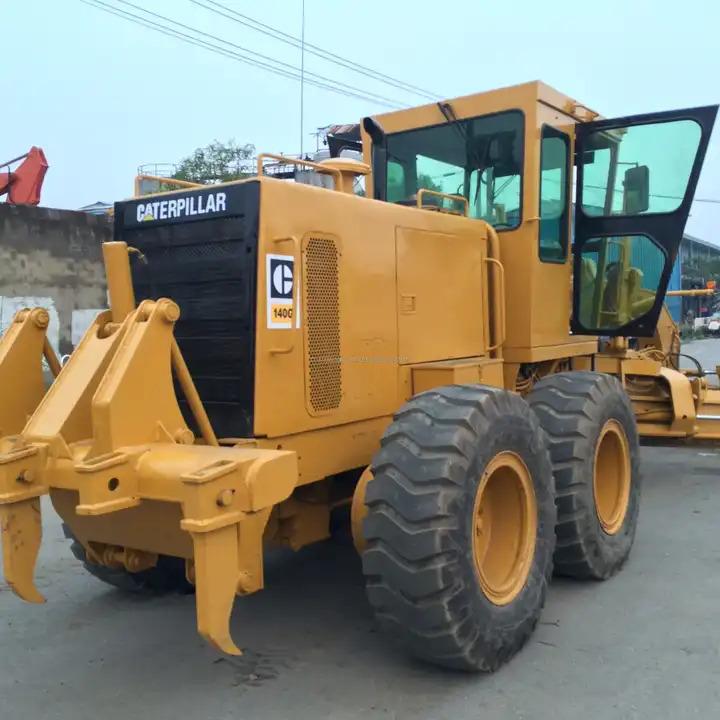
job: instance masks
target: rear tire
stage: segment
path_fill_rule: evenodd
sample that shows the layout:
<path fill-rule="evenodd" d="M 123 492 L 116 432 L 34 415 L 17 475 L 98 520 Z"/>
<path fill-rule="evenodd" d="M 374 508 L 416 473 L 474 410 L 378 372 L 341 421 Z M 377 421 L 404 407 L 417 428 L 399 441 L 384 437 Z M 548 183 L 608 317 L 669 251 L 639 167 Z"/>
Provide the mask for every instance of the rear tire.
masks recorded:
<path fill-rule="evenodd" d="M 131 573 L 123 569 L 115 569 L 102 565 L 95 564 L 88 561 L 85 549 L 81 543 L 76 539 L 67 525 L 63 522 L 63 530 L 65 535 L 71 542 L 70 548 L 72 553 L 83 565 L 87 572 L 104 583 L 124 592 L 136 594 L 157 595 L 172 593 L 189 594 L 193 592 L 194 588 L 187 580 L 185 574 L 185 564 L 184 559 L 161 555 L 155 567 L 136 573 Z"/>
<path fill-rule="evenodd" d="M 372 462 L 373 479 L 368 483 L 365 502 L 369 511 L 362 528 L 367 546 L 362 556 L 369 600 L 381 625 L 399 639 L 413 654 L 438 665 L 472 671 L 493 671 L 513 656 L 531 635 L 542 609 L 552 568 L 555 516 L 553 477 L 545 441 L 536 418 L 523 398 L 500 389 L 475 385 L 441 387 L 418 395 L 403 406 L 383 436 L 381 448 Z M 518 528 L 513 542 L 509 540 L 508 527 Z"/>
<path fill-rule="evenodd" d="M 556 575 L 604 580 L 617 572 L 628 558 L 636 532 L 641 488 L 638 433 L 631 403 L 621 384 L 615 377 L 600 373 L 579 371 L 554 374 L 540 380 L 527 398 L 548 437 L 555 478 L 558 519 L 556 531 L 557 539 L 554 561 Z"/>

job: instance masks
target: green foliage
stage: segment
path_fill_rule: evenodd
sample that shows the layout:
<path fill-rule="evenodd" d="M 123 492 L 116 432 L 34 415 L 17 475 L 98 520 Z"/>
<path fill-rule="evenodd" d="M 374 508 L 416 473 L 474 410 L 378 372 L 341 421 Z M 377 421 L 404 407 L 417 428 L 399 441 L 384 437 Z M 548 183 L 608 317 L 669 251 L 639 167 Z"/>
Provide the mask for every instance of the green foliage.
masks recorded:
<path fill-rule="evenodd" d="M 254 167 L 250 161 L 255 152 L 255 145 L 249 144 L 240 145 L 231 139 L 226 142 L 215 140 L 205 147 L 198 148 L 189 156 L 185 158 L 179 163 L 177 172 L 171 177 L 187 181 L 208 184 L 235 180 L 254 175 Z"/>
<path fill-rule="evenodd" d="M 425 189 L 437 192 L 443 192 L 447 194 L 454 194 L 452 191 L 435 182 L 432 176 L 424 173 L 419 173 L 417 177 L 417 183 L 418 191 Z M 434 206 L 443 208 L 455 211 L 460 210 L 462 213 L 463 207 L 456 200 L 448 200 L 428 195 L 422 201 L 423 207 Z"/>
<path fill-rule="evenodd" d="M 443 190 L 441 185 L 435 182 L 431 176 L 427 174 L 421 173 L 417 175 L 417 186 L 419 190 L 423 188 L 434 191 L 439 192 Z"/>
<path fill-rule="evenodd" d="M 705 269 L 708 275 L 708 279 L 714 279 L 718 280 L 720 277 L 720 258 L 712 258 L 704 261 Z"/>
<path fill-rule="evenodd" d="M 706 337 L 706 332 L 704 328 L 695 328 L 691 325 L 684 323 L 680 327 L 680 335 L 682 341 L 690 341 L 698 339 L 702 339 Z"/>

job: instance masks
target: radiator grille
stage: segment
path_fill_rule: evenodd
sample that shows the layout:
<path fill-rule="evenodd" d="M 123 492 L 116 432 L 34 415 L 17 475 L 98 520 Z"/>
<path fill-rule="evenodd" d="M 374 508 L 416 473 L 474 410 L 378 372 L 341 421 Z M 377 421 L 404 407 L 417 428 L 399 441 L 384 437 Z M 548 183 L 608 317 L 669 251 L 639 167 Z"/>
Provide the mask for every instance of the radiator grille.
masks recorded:
<path fill-rule="evenodd" d="M 138 248 L 145 256 L 146 262 L 132 261 L 133 282 L 137 301 L 169 297 L 179 304 L 182 313 L 173 331 L 214 430 L 219 437 L 252 437 L 254 430 L 254 403 L 257 253 L 258 245 L 259 183 L 250 182 L 225 187 L 228 213 L 223 217 L 195 216 L 186 221 L 174 219 L 166 222 L 135 222 L 137 199 L 116 205 L 116 238 Z M 177 387 L 176 392 L 181 409 L 190 427 L 198 432 L 183 393 Z M 184 198 L 208 193 L 207 189 L 185 192 Z"/>
<path fill-rule="evenodd" d="M 304 297 L 306 340 L 306 360 L 307 382 L 310 409 L 317 414 L 339 408 L 342 397 L 342 373 L 340 332 L 339 279 L 339 255 L 336 243 L 332 238 L 312 237 L 307 240 L 304 255 Z"/>

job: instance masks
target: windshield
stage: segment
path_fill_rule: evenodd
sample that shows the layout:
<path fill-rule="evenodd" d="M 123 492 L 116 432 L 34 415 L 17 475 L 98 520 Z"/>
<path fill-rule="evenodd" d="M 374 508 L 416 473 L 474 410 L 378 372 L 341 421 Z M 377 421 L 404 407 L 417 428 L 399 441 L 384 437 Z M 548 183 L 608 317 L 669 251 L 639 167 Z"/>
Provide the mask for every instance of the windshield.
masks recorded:
<path fill-rule="evenodd" d="M 524 120 L 521 111 L 512 111 L 488 116 L 449 122 L 436 126 L 387 135 L 388 164 L 387 169 L 386 200 L 390 202 L 415 202 L 417 191 L 422 188 L 463 196 L 468 200 L 470 217 L 483 219 L 499 229 L 515 228 L 520 224 Z"/>

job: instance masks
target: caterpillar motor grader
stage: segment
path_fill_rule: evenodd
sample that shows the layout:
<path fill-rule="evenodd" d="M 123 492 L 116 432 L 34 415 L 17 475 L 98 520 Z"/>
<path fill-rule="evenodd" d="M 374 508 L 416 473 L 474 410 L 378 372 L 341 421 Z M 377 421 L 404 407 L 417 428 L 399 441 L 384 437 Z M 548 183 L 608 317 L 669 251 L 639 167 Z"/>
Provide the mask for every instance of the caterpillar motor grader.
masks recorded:
<path fill-rule="evenodd" d="M 418 656 L 452 668 L 492 671 L 522 647 L 538 621 L 551 573 L 604 580 L 626 561 L 635 534 L 640 492 L 638 437 L 716 439 L 720 436 L 720 394 L 700 375 L 676 370 L 672 351 L 652 341 L 718 107 L 714 106 L 608 120 L 538 81 L 364 119 L 362 126 L 364 160 L 292 161 L 329 177 L 331 188 L 267 178 L 260 158 L 257 178 L 117 202 L 114 239 L 103 246 L 111 309 L 99 315 L 42 399 L 20 384 L 26 369 L 0 361 L 4 399 L 22 396 L 30 419 L 4 425 L 0 449 L 0 509 L 5 579 L 21 599 L 42 602 L 32 578 L 41 538 L 40 497 L 48 494 L 89 571 L 108 582 L 133 589 L 195 589 L 198 632 L 223 653 L 240 653 L 229 631 L 234 597 L 262 589 L 264 548 L 278 544 L 296 549 L 329 537 L 332 509 L 350 506 L 353 537 L 362 559 L 369 600 L 381 625 Z M 23 352 L 22 336 L 13 325 L 2 351 Z M 367 196 L 354 195 L 353 184 L 364 175 Z M 28 312 L 17 326 L 30 328 Z"/>

